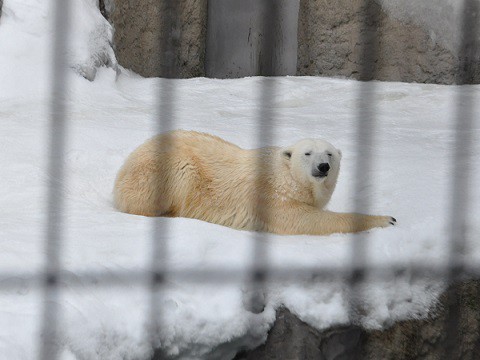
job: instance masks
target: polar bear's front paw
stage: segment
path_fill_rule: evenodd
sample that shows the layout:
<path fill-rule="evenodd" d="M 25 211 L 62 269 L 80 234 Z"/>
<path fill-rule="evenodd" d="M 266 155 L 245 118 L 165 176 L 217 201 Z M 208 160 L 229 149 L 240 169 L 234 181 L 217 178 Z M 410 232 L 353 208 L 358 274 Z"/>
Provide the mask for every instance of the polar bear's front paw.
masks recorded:
<path fill-rule="evenodd" d="M 394 217 L 388 216 L 381 216 L 379 217 L 380 223 L 379 227 L 386 227 L 390 226 L 395 225 L 397 221 Z"/>

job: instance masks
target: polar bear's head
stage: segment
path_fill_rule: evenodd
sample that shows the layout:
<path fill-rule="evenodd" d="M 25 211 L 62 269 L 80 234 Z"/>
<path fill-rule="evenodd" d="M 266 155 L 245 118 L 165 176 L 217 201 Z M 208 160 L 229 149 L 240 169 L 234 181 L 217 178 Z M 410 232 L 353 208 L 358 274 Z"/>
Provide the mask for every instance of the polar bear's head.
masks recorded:
<path fill-rule="evenodd" d="M 340 150 L 336 149 L 333 145 L 326 141 L 318 139 L 304 139 L 289 147 L 282 150 L 282 157 L 287 164 L 293 179 L 302 184 L 311 184 L 315 187 L 320 184 L 324 184 L 330 187 L 334 187 L 337 179 L 340 166 L 340 162 L 342 154 Z"/>

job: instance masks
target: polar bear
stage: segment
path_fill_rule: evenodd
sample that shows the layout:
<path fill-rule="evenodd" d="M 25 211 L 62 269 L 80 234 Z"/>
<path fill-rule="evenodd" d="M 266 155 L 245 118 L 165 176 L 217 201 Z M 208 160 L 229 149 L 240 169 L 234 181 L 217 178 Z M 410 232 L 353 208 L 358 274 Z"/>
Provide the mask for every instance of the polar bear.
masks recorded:
<path fill-rule="evenodd" d="M 119 210 L 127 213 L 148 216 L 161 216 L 193 218 L 238 229 L 262 231 L 288 235 L 297 234 L 323 235 L 364 231 L 373 228 L 394 225 L 396 220 L 389 216 L 376 216 L 351 213 L 335 213 L 324 209 L 330 199 L 335 188 L 340 167 L 341 152 L 328 142 L 316 139 L 304 139 L 287 148 L 269 147 L 250 150 L 243 149 L 216 136 L 192 131 L 178 130 L 156 136 L 140 146 L 129 155 L 117 176 L 114 188 L 114 203 Z"/>

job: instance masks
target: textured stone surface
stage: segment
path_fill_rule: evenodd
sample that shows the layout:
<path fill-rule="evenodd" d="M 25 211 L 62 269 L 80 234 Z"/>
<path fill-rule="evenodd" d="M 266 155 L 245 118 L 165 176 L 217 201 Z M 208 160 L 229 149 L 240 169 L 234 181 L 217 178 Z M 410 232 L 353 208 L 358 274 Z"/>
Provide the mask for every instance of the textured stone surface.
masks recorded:
<path fill-rule="evenodd" d="M 352 359 L 361 349 L 364 339 L 364 331 L 360 328 L 355 326 L 349 327 L 338 327 L 321 333 L 300 320 L 286 309 L 282 308 L 277 313 L 277 318 L 275 323 L 269 334 L 265 344 L 252 351 L 246 351 L 238 354 L 234 360 L 254 360 L 258 359 L 273 360 L 280 360 L 284 359 L 295 360 L 314 359 L 318 360 L 329 359 Z"/>
<path fill-rule="evenodd" d="M 441 297 L 438 305 L 426 319 L 402 321 L 383 331 L 367 331 L 357 326 L 339 326 L 320 332 L 301 321 L 286 309 L 279 309 L 276 321 L 270 332 L 265 344 L 251 351 L 239 353 L 235 359 L 240 360 L 274 359 L 333 360 L 359 358 L 371 360 L 382 359 L 426 359 L 430 360 L 443 359 L 478 359 L 480 352 L 480 281 L 469 281 L 449 288 Z"/>
<path fill-rule="evenodd" d="M 110 13 L 108 8 L 105 2 L 105 0 L 99 0 L 99 9 L 102 15 L 105 19 L 109 20 L 110 17 Z M 107 0 L 107 4 L 108 4 L 108 0 Z"/>
<path fill-rule="evenodd" d="M 388 16 L 374 0 L 368 1 L 370 5 L 367 11 L 366 0 L 341 0 L 335 1 L 301 0 L 300 4 L 298 36 L 299 40 L 297 75 L 343 76 L 358 79 L 362 71 L 362 60 L 368 56 L 375 64 L 373 78 L 387 81 L 420 82 L 450 84 L 455 81 L 456 57 L 450 51 L 435 43 L 424 29 L 411 23 L 403 23 L 392 17 Z M 369 19 L 366 27 L 362 26 L 366 13 Z M 362 49 L 370 50 L 363 54 Z M 476 83 L 480 80 L 477 73 Z"/>
<path fill-rule="evenodd" d="M 384 331 L 377 331 L 369 333 L 364 352 L 365 358 L 370 359 L 378 358 L 391 359 L 478 359 L 480 352 L 480 281 L 470 281 L 449 288 L 441 297 L 439 305 L 427 320 L 414 320 L 401 322 Z"/>
<path fill-rule="evenodd" d="M 114 43 L 119 64 L 130 69 L 143 76 L 150 77 L 156 76 L 185 78 L 187 77 L 204 76 L 204 67 L 206 36 L 207 0 L 114 0 L 109 2 L 112 13 L 110 19 L 115 28 Z"/>
<path fill-rule="evenodd" d="M 413 23 L 402 21 L 384 12 L 376 0 L 344 0 L 332 1 L 310 0 L 141 0 L 100 0 L 100 6 L 103 13 L 115 27 L 114 41 L 117 58 L 120 64 L 144 76 L 187 77 L 203 76 L 218 77 L 234 77 L 254 75 L 290 74 L 303 75 L 338 76 L 356 79 L 448 84 L 466 82 L 458 79 L 459 62 L 456 55 L 436 41 L 427 29 Z M 480 83 L 480 49 L 473 52 L 467 55 L 473 58 L 474 67 L 470 69 L 467 83 Z M 278 20 L 263 28 L 262 19 L 271 19 L 275 13 L 279 13 Z M 364 64 L 367 59 L 374 65 L 371 71 L 365 71 Z M 266 41 L 270 29 L 275 30 L 271 39 Z M 270 51 L 263 48 L 262 43 L 271 45 Z M 291 28 L 297 20 L 298 27 Z"/>

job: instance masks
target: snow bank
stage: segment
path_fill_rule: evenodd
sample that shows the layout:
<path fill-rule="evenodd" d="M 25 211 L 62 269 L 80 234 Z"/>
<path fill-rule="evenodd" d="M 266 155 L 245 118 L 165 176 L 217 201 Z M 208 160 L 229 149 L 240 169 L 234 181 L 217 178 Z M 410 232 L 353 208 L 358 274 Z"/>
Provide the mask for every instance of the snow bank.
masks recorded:
<path fill-rule="evenodd" d="M 211 132 L 245 147 L 274 143 L 284 145 L 312 135 L 329 139 L 342 149 L 344 156 L 339 183 L 330 205 L 333 211 L 353 210 L 356 199 L 370 199 L 372 206 L 369 213 L 388 213 L 397 217 L 399 226 L 368 232 L 368 265 L 386 267 L 380 279 L 374 278 L 363 287 L 357 320 L 367 327 L 380 328 L 400 319 L 425 315 L 444 284 L 430 274 L 425 278 L 413 277 L 410 266 L 443 266 L 448 259 L 450 186 L 455 177 L 451 163 L 454 147 L 452 125 L 456 87 L 375 83 L 378 120 L 374 143 L 375 163 L 370 185 L 359 194 L 352 193 L 357 153 L 355 146 L 356 100 L 360 90 L 357 82 L 316 78 L 280 78 L 275 80 L 276 94 L 274 99 L 276 116 L 272 137 L 258 145 L 256 141 L 260 78 L 219 81 L 204 79 L 169 81 L 116 75 L 113 70 L 101 69 L 94 83 L 72 76 L 69 80 L 72 85 L 68 98 L 68 139 L 65 157 L 67 180 L 64 193 L 66 203 L 62 265 L 77 282 L 63 284 L 60 306 L 62 316 L 60 345 L 66 358 L 83 359 L 147 358 L 152 351 L 146 339 L 151 326 L 149 290 L 146 281 L 138 284 L 121 279 L 121 274 L 149 272 L 153 241 L 165 241 L 168 249 L 168 268 L 180 271 L 192 269 L 195 273 L 212 269 L 241 272 L 236 282 L 201 283 L 170 277 L 157 302 L 164 326 L 154 337 L 171 356 L 182 358 L 227 358 L 242 346 L 252 347 L 263 340 L 274 319 L 274 310 L 283 303 L 302 319 L 319 329 L 348 321 L 350 291 L 344 274 L 329 280 L 307 276 L 294 281 L 280 281 L 269 284 L 265 292 L 266 308 L 261 314 L 249 313 L 244 300 L 248 294 L 247 275 L 252 262 L 253 234 L 189 219 L 150 219 L 116 212 L 111 203 L 111 190 L 116 172 L 129 152 L 155 133 L 158 125 L 156 117 L 158 88 L 168 82 L 176 87 L 175 115 L 177 127 Z M 2 121 L 0 167 L 9 170 L 1 179 L 0 273 L 35 273 L 42 270 L 45 258 L 44 239 L 48 119 L 43 104 L 34 98 L 14 101 L 2 98 Z M 36 351 L 39 337 L 42 294 L 27 280 L 17 287 L 0 292 L 0 353 L 8 353 L 10 359 L 31 358 Z M 269 235 L 263 240 L 268 248 L 268 264 L 273 267 L 291 269 L 316 266 L 348 269 L 352 261 L 352 246 L 359 235 L 338 235 L 323 237 Z M 475 264 L 480 258 L 480 226 L 476 220 L 480 212 L 480 191 L 478 185 L 471 196 L 467 261 Z M 480 153 L 480 124 L 476 120 L 473 134 L 476 146 L 470 163 L 473 170 L 472 185 L 480 182 L 480 168 L 475 160 Z M 169 230 L 161 239 L 152 239 L 153 227 L 159 224 Z M 109 286 L 102 283 L 103 272 L 113 275 L 119 284 Z M 86 270 L 98 272 L 89 282 L 78 278 Z M 473 97 L 480 99 L 480 88 L 475 86 L 470 88 Z M 389 269 L 399 266 L 407 269 L 399 273 Z"/>
<path fill-rule="evenodd" d="M 48 87 L 52 74 L 52 48 L 54 40 L 54 22 L 55 0 L 5 0 L 3 4 L 0 36 L 0 62 L 3 68 L 0 80 L 8 89 L 18 95 L 17 90 L 41 93 Z M 79 74 L 90 80 L 94 79 L 98 67 L 104 65 L 117 69 L 117 62 L 112 47 L 113 30 L 110 24 L 103 18 L 98 9 L 98 0 L 67 0 L 70 13 L 67 17 L 68 23 L 71 27 L 67 33 L 67 46 L 65 53 L 69 66 Z"/>

